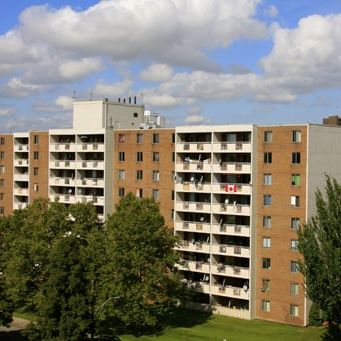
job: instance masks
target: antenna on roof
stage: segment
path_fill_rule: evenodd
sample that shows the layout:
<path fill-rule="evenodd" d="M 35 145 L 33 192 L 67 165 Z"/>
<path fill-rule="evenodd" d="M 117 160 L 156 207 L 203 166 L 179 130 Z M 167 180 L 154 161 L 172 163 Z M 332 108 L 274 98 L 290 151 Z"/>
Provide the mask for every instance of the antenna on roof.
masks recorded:
<path fill-rule="evenodd" d="M 73 92 L 72 91 L 73 94 L 72 96 L 73 102 L 76 98 L 76 92 L 74 89 Z"/>

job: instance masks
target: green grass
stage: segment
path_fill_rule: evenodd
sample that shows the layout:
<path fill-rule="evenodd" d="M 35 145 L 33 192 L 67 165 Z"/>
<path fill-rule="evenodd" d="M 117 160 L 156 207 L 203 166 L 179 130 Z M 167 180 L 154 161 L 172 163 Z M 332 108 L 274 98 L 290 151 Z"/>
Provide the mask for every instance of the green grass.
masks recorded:
<path fill-rule="evenodd" d="M 321 328 L 316 328 L 312 327 L 306 328 L 296 327 L 274 323 L 257 320 L 249 321 L 215 315 L 209 315 L 202 313 L 190 311 L 179 311 L 178 315 L 172 318 L 168 327 L 158 334 L 136 337 L 129 335 L 121 335 L 120 338 L 123 341 L 137 340 L 142 341 L 146 340 L 169 341 L 177 340 L 182 341 L 214 340 L 222 341 L 226 338 L 227 341 L 264 341 L 268 340 L 283 341 L 308 341 L 320 340 L 325 330 Z"/>
<path fill-rule="evenodd" d="M 33 321 L 35 318 L 35 314 L 29 312 L 15 311 L 13 314 L 14 317 L 25 319 L 31 321 Z"/>

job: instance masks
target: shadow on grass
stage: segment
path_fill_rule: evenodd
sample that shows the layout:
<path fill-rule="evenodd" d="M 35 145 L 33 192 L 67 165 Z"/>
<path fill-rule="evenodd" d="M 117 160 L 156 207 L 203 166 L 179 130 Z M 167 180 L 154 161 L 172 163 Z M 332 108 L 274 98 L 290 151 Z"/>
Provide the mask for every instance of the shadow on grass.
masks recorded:
<path fill-rule="evenodd" d="M 322 336 L 322 340 L 325 341 L 337 341 L 341 340 L 341 325 L 331 324 L 330 324 L 328 328 L 324 334 Z"/>
<path fill-rule="evenodd" d="M 22 335 L 20 331 L 2 331 L 4 332 L 0 332 L 0 340 L 3 341 L 27 341 L 28 339 Z"/>

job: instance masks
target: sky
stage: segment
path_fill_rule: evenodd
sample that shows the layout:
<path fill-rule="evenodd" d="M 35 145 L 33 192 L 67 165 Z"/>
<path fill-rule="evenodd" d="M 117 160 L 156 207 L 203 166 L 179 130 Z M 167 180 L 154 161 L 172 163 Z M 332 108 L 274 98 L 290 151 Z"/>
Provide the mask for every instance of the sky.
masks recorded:
<path fill-rule="evenodd" d="M 72 126 L 72 101 L 108 98 L 113 101 L 134 96 L 149 109 L 165 116 L 169 127 L 190 124 L 194 125 L 251 123 L 258 124 L 321 123 L 323 117 L 341 112 L 341 0 L 92 0 L 13 0 L 0 2 L 0 133 L 55 128 L 68 128 Z"/>

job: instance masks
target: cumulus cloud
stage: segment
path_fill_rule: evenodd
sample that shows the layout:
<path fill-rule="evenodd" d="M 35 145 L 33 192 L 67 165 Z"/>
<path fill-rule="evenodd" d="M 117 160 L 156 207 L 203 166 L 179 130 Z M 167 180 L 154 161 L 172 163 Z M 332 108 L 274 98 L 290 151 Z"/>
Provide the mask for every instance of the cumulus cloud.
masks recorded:
<path fill-rule="evenodd" d="M 97 82 L 93 90 L 93 94 L 96 96 L 101 97 L 107 97 L 120 96 L 128 94 L 133 83 L 134 82 L 128 79 L 124 80 L 119 82 L 111 83 L 113 84 L 108 84 L 103 81 L 101 81 Z"/>
<path fill-rule="evenodd" d="M 1 88 L 0 89 L 0 96 L 17 97 L 23 97 L 38 91 L 39 90 L 43 88 L 34 84 L 25 83 L 21 78 L 15 77 L 9 80 L 6 85 Z"/>
<path fill-rule="evenodd" d="M 60 96 L 55 100 L 55 104 L 59 107 L 64 110 L 71 110 L 73 107 L 73 99 L 72 97 L 64 96 Z"/>
<path fill-rule="evenodd" d="M 278 14 L 278 10 L 276 6 L 274 5 L 269 5 L 271 6 L 267 6 L 264 11 L 264 14 L 269 17 L 273 18 L 277 16 Z"/>
<path fill-rule="evenodd" d="M 0 117 L 9 116 L 11 116 L 15 111 L 15 109 L 14 108 L 4 107 L 0 107 Z"/>
<path fill-rule="evenodd" d="M 186 123 L 189 124 L 198 124 L 203 123 L 205 122 L 205 118 L 201 115 L 197 115 L 193 114 L 192 115 L 188 115 L 185 120 Z"/>
<path fill-rule="evenodd" d="M 74 80 L 85 76 L 101 70 L 103 66 L 100 58 L 82 58 L 79 60 L 71 60 L 64 63 L 60 65 L 59 70 L 61 76 L 67 79 L 72 79 Z"/>
<path fill-rule="evenodd" d="M 141 72 L 140 77 L 143 80 L 160 82 L 170 80 L 173 72 L 171 67 L 169 65 L 165 64 L 155 64 L 151 65 L 146 69 Z"/>

